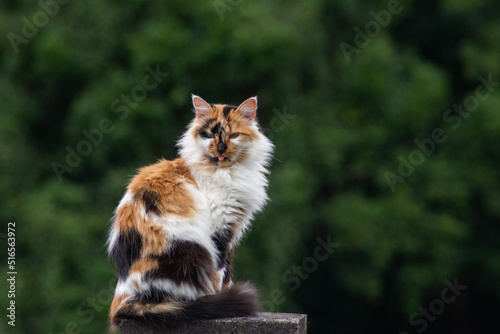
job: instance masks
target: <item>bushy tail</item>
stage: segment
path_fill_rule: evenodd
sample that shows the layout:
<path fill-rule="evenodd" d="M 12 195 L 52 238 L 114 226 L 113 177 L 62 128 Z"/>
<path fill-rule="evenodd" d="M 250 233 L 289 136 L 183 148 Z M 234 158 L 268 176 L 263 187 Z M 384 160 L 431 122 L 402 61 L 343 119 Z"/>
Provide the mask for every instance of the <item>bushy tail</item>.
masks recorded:
<path fill-rule="evenodd" d="M 259 300 L 257 291 L 253 285 L 247 282 L 242 282 L 234 285 L 228 290 L 212 295 L 207 295 L 193 301 L 187 302 L 181 302 L 181 301 L 152 304 L 143 303 L 136 299 L 129 300 L 123 304 L 111 318 L 111 330 L 117 330 L 122 319 L 138 319 L 144 321 L 155 327 L 173 327 L 177 326 L 181 323 L 196 320 L 210 319 L 230 317 L 239 317 L 255 315 L 259 309 Z"/>

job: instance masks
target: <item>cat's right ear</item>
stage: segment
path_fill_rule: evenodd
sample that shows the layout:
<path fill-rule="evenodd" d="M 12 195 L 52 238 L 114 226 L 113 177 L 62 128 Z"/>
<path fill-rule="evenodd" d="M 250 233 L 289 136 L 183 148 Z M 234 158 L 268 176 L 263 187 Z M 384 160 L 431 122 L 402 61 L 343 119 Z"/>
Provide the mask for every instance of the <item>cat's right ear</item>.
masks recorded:
<path fill-rule="evenodd" d="M 192 94 L 192 98 L 193 106 L 195 110 L 196 114 L 196 118 L 199 119 L 204 117 L 209 114 L 212 110 L 209 104 L 200 97 L 196 95 Z"/>

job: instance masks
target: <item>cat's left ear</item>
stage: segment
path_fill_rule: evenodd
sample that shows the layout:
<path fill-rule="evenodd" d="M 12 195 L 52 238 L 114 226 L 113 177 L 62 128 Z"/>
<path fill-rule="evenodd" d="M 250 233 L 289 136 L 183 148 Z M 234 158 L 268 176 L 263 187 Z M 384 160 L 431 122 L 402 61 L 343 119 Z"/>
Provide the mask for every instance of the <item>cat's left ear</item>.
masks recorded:
<path fill-rule="evenodd" d="M 251 121 L 254 121 L 256 117 L 257 103 L 257 97 L 255 96 L 253 97 L 248 99 L 243 102 L 237 109 L 238 112 L 243 116 Z"/>
<path fill-rule="evenodd" d="M 212 110 L 209 104 L 199 96 L 192 94 L 192 100 L 193 104 L 196 114 L 196 118 L 202 118 L 211 112 Z"/>

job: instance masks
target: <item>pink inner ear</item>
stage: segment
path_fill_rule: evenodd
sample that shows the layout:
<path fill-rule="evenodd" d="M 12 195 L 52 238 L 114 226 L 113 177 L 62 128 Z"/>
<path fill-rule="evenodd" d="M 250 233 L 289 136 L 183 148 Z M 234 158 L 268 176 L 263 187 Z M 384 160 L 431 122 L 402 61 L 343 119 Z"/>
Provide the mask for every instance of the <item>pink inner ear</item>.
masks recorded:
<path fill-rule="evenodd" d="M 257 104 L 257 99 L 256 97 L 252 97 L 243 102 L 238 108 L 239 112 L 245 117 L 251 120 L 252 121 L 254 120 L 256 116 Z"/>
<path fill-rule="evenodd" d="M 196 117 L 198 118 L 206 116 L 211 110 L 211 108 L 208 103 L 198 96 L 194 95 L 192 97 L 193 105 L 195 109 L 196 113 Z"/>

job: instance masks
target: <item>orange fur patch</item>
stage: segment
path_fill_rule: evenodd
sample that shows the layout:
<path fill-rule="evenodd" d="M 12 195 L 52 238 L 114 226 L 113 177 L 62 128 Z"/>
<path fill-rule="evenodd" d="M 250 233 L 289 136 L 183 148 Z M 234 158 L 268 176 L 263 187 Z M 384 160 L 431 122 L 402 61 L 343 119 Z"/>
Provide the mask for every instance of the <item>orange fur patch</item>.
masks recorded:
<path fill-rule="evenodd" d="M 116 227 L 121 231 L 126 231 L 132 228 L 137 228 L 137 223 L 141 218 L 138 212 L 134 203 L 125 203 L 117 208 L 115 216 L 115 221 Z"/>
<path fill-rule="evenodd" d="M 183 159 L 180 158 L 173 161 L 161 160 L 155 164 L 141 168 L 130 184 L 128 188 L 132 195 L 138 198 L 146 198 L 151 197 L 150 200 L 154 203 L 156 212 L 160 215 L 173 214 L 182 217 L 191 217 L 196 213 L 195 204 L 187 189 L 183 183 L 195 184 L 188 168 Z"/>
<path fill-rule="evenodd" d="M 142 236 L 143 245 L 142 252 L 142 256 L 144 257 L 161 255 L 171 244 L 171 240 L 168 238 L 167 234 L 164 229 L 159 226 L 153 224 L 148 222 L 144 222 L 143 228 L 139 230 Z"/>
<path fill-rule="evenodd" d="M 183 310 L 184 308 L 181 303 L 173 302 L 165 302 L 167 303 L 153 304 L 148 304 L 147 307 L 148 309 L 144 311 L 148 311 L 152 313 L 162 314 L 163 313 L 170 313 L 175 314 Z"/>
<path fill-rule="evenodd" d="M 215 271 L 212 271 L 209 277 L 214 290 L 216 293 L 220 291 L 220 289 L 222 278 L 220 274 Z"/>
<path fill-rule="evenodd" d="M 158 268 L 158 260 L 155 258 L 147 258 L 143 259 L 139 259 L 134 262 L 130 268 L 129 273 L 129 275 L 135 272 L 142 273 L 144 273 L 150 270 L 153 270 Z"/>
<path fill-rule="evenodd" d="M 117 328 L 113 328 L 114 327 L 116 326 L 114 318 L 117 313 L 123 304 L 125 299 L 129 298 L 131 296 L 128 294 L 124 294 L 122 295 L 115 295 L 112 302 L 109 315 L 110 323 L 112 323 L 112 330 L 117 330 Z"/>

